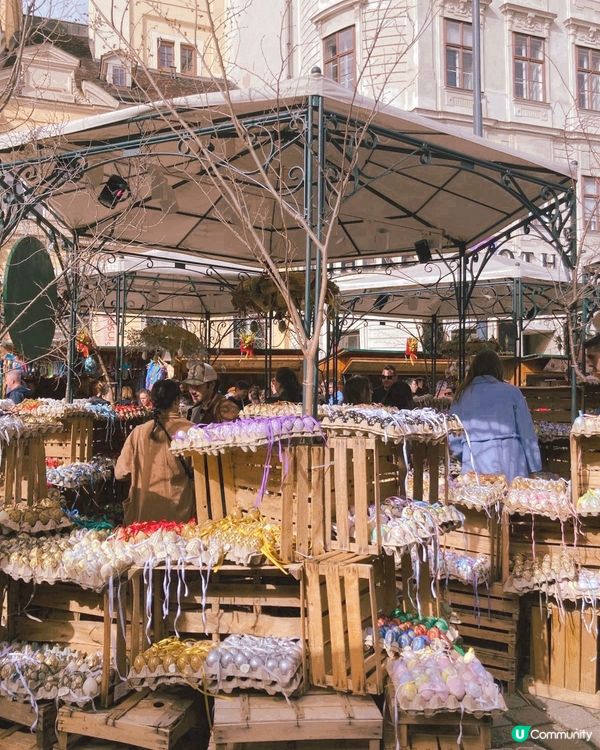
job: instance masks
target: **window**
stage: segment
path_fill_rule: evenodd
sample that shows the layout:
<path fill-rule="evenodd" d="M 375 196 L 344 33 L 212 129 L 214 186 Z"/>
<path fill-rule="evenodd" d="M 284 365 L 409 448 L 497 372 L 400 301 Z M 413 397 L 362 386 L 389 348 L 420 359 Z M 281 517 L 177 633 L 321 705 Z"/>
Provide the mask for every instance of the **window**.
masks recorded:
<path fill-rule="evenodd" d="M 588 177 L 583 177 L 583 184 L 584 218 L 586 229 L 592 232 L 600 232 L 600 178 Z"/>
<path fill-rule="evenodd" d="M 170 41 L 159 39 L 158 44 L 158 70 L 172 70 L 175 68 L 174 43 Z"/>
<path fill-rule="evenodd" d="M 515 33 L 513 39 L 514 44 L 513 53 L 514 85 L 515 98 L 541 102 L 544 101 L 544 39 L 524 34 Z"/>
<path fill-rule="evenodd" d="M 355 29 L 352 25 L 327 37 L 323 40 L 324 50 L 324 69 L 325 75 L 347 88 L 353 88 L 355 84 Z"/>
<path fill-rule="evenodd" d="M 112 81 L 113 85 L 122 87 L 127 86 L 127 75 L 125 67 L 117 65 L 112 65 Z"/>
<path fill-rule="evenodd" d="M 576 47 L 577 76 L 577 101 L 580 108 L 591 110 L 600 110 L 600 50 L 588 49 L 590 48 Z"/>
<path fill-rule="evenodd" d="M 180 69 L 182 74 L 196 76 L 196 51 L 194 47 L 182 44 L 180 48 Z"/>
<path fill-rule="evenodd" d="M 472 55 L 472 25 L 469 23 L 445 19 L 445 47 L 446 69 L 446 84 L 448 87 L 473 90 Z"/>

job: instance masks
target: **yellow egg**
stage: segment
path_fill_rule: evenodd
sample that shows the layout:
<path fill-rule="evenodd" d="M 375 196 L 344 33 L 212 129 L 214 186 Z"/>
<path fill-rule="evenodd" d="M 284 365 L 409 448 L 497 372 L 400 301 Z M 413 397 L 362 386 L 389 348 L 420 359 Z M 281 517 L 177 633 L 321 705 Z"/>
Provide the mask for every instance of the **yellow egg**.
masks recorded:
<path fill-rule="evenodd" d="M 146 661 L 144 657 L 140 653 L 134 660 L 133 667 L 136 672 L 140 672 L 146 665 Z"/>

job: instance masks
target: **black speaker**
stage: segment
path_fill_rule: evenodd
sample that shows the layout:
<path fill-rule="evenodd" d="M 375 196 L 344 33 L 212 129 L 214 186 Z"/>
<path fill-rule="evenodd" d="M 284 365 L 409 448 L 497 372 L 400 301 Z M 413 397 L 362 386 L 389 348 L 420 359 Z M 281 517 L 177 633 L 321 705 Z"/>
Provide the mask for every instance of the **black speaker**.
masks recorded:
<path fill-rule="evenodd" d="M 111 175 L 104 186 L 98 197 L 98 201 L 107 208 L 113 208 L 121 201 L 125 199 L 129 194 L 129 187 L 127 182 L 119 175 Z"/>
<path fill-rule="evenodd" d="M 432 255 L 430 245 L 428 240 L 423 239 L 417 241 L 414 247 L 420 263 L 424 263 L 428 262 L 432 260 Z"/>

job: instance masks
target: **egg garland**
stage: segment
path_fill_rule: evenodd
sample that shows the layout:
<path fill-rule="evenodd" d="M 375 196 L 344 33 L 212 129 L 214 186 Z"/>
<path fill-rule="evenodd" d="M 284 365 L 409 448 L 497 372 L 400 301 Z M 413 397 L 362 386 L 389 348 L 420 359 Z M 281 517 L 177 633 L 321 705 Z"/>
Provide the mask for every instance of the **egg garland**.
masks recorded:
<path fill-rule="evenodd" d="M 176 454 L 187 450 L 199 453 L 217 454 L 236 447 L 245 451 L 254 450 L 263 445 L 272 446 L 288 442 L 293 439 L 311 437 L 322 437 L 322 432 L 319 424 L 312 416 L 271 417 L 244 419 L 207 425 L 197 425 L 186 432 L 178 431 L 172 440 L 171 448 Z"/>
<path fill-rule="evenodd" d="M 576 511 L 571 500 L 570 483 L 563 479 L 553 480 L 534 478 L 516 477 L 511 483 L 504 504 L 504 509 L 510 514 L 536 514 L 555 520 L 565 520 L 576 515 Z"/>
<path fill-rule="evenodd" d="M 560 600 L 564 600 L 576 602 L 580 600 L 590 604 L 595 610 L 600 602 L 600 571 L 593 569 L 580 568 L 577 572 L 577 577 L 573 580 L 556 580 L 554 583 L 542 585 L 541 590 L 549 596 L 553 596 Z"/>
<path fill-rule="evenodd" d="M 154 690 L 162 684 L 186 684 L 197 689 L 208 690 L 205 668 L 206 658 L 216 645 L 212 641 L 181 640 L 177 637 L 168 637 L 154 644 L 147 650 L 135 657 L 127 678 L 128 684 L 136 690 L 147 688 Z"/>
<path fill-rule="evenodd" d="M 438 577 L 441 579 L 451 579 L 459 581 L 467 585 L 471 585 L 475 588 L 484 583 L 489 581 L 491 565 L 489 557 L 485 554 L 471 555 L 459 553 L 453 550 L 446 550 L 440 550 L 438 566 Z"/>
<path fill-rule="evenodd" d="M 379 636 L 383 647 L 390 658 L 396 656 L 406 648 L 418 651 L 430 645 L 435 641 L 441 641 L 449 647 L 459 637 L 456 629 L 449 625 L 445 619 L 434 617 L 421 617 L 416 613 L 407 613 L 398 607 L 389 617 L 381 615 L 378 619 L 377 624 Z M 368 628 L 365 632 L 365 648 L 373 648 L 372 634 Z"/>
<path fill-rule="evenodd" d="M 75 462 L 65 465 L 48 468 L 46 474 L 48 483 L 65 489 L 77 489 L 86 486 L 95 487 L 112 478 L 114 469 L 114 460 L 104 457 L 98 457 L 89 462 Z"/>
<path fill-rule="evenodd" d="M 65 703 L 80 705 L 93 701 L 101 692 L 102 658 L 100 654 L 89 654 L 59 645 L 31 643 L 16 641 L 0 643 L 0 694 L 12 700 L 32 703 L 33 707 L 40 700 L 59 700 Z"/>
<path fill-rule="evenodd" d="M 504 585 L 504 591 L 520 594 L 535 590 L 540 590 L 545 586 L 558 581 L 577 580 L 577 569 L 575 560 L 572 553 L 566 550 L 560 552 L 547 554 L 540 558 L 535 559 L 519 554 L 514 556 L 511 560 L 511 574 Z"/>
<path fill-rule="evenodd" d="M 245 514 L 240 511 L 236 511 L 222 519 L 207 522 L 201 527 L 199 534 L 202 539 L 208 538 L 221 546 L 224 559 L 239 565 L 256 565 L 261 563 L 263 556 L 269 562 L 284 571 L 283 564 L 279 556 L 281 532 L 280 526 L 271 522 L 255 510 Z"/>
<path fill-rule="evenodd" d="M 48 490 L 48 497 L 29 504 L 26 500 L 12 505 L 0 507 L 0 527 L 3 533 L 20 532 L 33 534 L 63 529 L 73 524 L 65 512 L 63 505 L 63 499 L 58 490 Z"/>
<path fill-rule="evenodd" d="M 415 501 L 397 497 L 387 498 L 381 505 L 380 510 L 381 537 L 384 550 L 389 554 L 401 555 L 405 549 L 417 544 L 423 544 L 451 530 L 461 527 L 464 521 L 464 516 L 458 509 L 451 505 L 443 505 L 439 503 L 427 503 L 423 501 Z M 376 517 L 374 506 L 370 511 L 370 522 L 372 537 L 376 538 Z M 351 528 L 354 523 L 351 518 Z"/>
<path fill-rule="evenodd" d="M 302 685 L 302 646 L 299 640 L 289 638 L 261 637 L 250 635 L 229 635 L 207 654 L 205 665 L 206 673 L 211 690 L 228 693 L 237 688 L 262 690 L 270 695 L 281 693 L 287 696 L 294 694 Z"/>
<path fill-rule="evenodd" d="M 480 474 L 473 472 L 466 472 L 449 481 L 448 487 L 449 491 L 449 498 L 453 503 L 477 510 L 486 510 L 494 506 L 499 506 L 505 499 L 508 487 L 504 475 L 498 474 Z"/>
<path fill-rule="evenodd" d="M 420 650 L 404 649 L 398 658 L 386 660 L 386 669 L 392 681 L 395 699 L 398 709 L 413 714 L 432 715 L 440 711 L 460 711 L 479 716 L 499 711 L 506 711 L 506 705 L 498 687 L 490 674 L 476 657 L 471 648 L 464 656 L 455 650 L 446 649 L 441 641 L 434 641 L 434 646 L 427 646 Z"/>
<path fill-rule="evenodd" d="M 595 516 L 600 515 L 600 489 L 589 489 L 578 499 L 576 509 L 577 507 L 577 514 L 581 516 Z"/>
<path fill-rule="evenodd" d="M 562 441 L 568 439 L 571 429 L 570 423 L 540 421 L 535 423 L 535 426 L 538 438 L 541 443 L 550 443 L 558 441 Z"/>
<path fill-rule="evenodd" d="M 600 415 L 580 414 L 574 421 L 571 430 L 571 434 L 578 435 L 583 435 L 589 437 L 600 434 Z"/>
<path fill-rule="evenodd" d="M 449 433 L 462 433 L 463 429 L 459 419 L 454 415 L 447 415 L 430 408 L 407 410 L 400 410 L 387 407 L 366 405 L 362 406 L 340 405 L 342 406 L 324 406 L 321 420 L 323 429 L 327 432 L 331 430 L 350 435 L 357 434 L 376 435 L 382 437 L 384 442 L 400 443 L 407 439 L 411 439 L 424 442 L 437 442 L 447 437 Z"/>

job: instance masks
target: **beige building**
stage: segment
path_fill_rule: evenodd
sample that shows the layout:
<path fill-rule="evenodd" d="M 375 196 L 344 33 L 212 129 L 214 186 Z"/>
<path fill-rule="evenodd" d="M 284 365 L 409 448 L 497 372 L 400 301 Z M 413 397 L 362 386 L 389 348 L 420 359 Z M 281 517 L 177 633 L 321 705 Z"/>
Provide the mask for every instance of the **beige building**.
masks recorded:
<path fill-rule="evenodd" d="M 265 9 L 261 0 L 254 0 L 238 18 L 239 41 L 231 75 L 245 82 L 273 81 L 274 73 L 283 77 L 308 74 L 315 65 L 339 83 L 399 107 L 472 131 L 473 101 L 472 10 L 471 0 L 281 0 L 269 3 L 272 20 L 269 27 L 260 22 Z M 600 0 L 480 0 L 481 10 L 483 136 L 511 148 L 565 165 L 579 181 L 578 233 L 582 257 L 598 259 L 600 242 Z M 560 256 L 532 233 L 505 245 L 500 253 L 519 260 L 551 268 L 561 263 Z M 361 345 L 403 349 L 406 333 L 370 326 L 360 329 Z M 557 341 L 542 335 L 536 337 L 535 350 L 555 349 Z M 548 320 L 548 331 L 555 327 Z"/>

